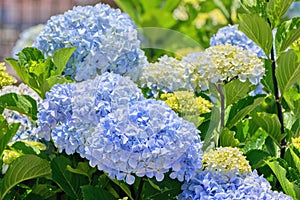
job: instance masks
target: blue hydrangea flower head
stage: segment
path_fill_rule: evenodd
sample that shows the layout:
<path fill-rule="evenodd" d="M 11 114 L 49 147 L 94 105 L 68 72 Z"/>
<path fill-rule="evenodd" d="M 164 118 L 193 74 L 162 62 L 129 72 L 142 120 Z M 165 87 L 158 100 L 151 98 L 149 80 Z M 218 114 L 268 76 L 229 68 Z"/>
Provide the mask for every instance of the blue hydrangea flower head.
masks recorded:
<path fill-rule="evenodd" d="M 61 84 L 53 86 L 51 90 L 46 94 L 46 98 L 39 108 L 39 114 L 37 122 L 39 126 L 38 131 L 40 136 L 48 140 L 52 138 L 54 142 L 55 146 L 59 147 L 60 151 L 65 150 L 68 155 L 76 152 L 84 154 L 84 145 L 86 138 L 92 133 L 102 117 L 104 117 L 115 109 L 128 104 L 143 99 L 142 93 L 135 83 L 131 81 L 129 77 L 123 77 L 117 74 L 110 73 L 106 72 L 100 76 L 86 81 L 66 84 Z"/>
<path fill-rule="evenodd" d="M 20 123 L 20 126 L 17 132 L 11 141 L 12 142 L 20 140 L 35 141 L 39 138 L 38 137 L 33 130 L 36 126 L 36 124 L 30 120 L 28 116 L 21 114 L 18 112 L 11 110 L 5 109 L 3 113 L 2 114 L 6 119 L 9 123 Z M 8 93 L 15 93 L 21 95 L 28 95 L 35 99 L 38 105 L 42 102 L 42 101 L 38 94 L 26 85 L 22 83 L 20 85 L 16 86 L 12 85 L 3 87 L 0 91 L 0 96 L 1 96 Z"/>
<path fill-rule="evenodd" d="M 245 50 L 248 50 L 255 54 L 259 57 L 266 57 L 262 49 L 258 46 L 241 31 L 238 30 L 238 25 L 229 25 L 219 29 L 217 33 L 210 39 L 210 45 L 212 46 L 216 46 L 220 45 L 229 44 L 233 46 L 237 46 L 240 47 Z"/>
<path fill-rule="evenodd" d="M 35 41 L 34 46 L 38 48 L 44 52 L 46 56 L 53 56 L 54 52 L 59 49 L 65 47 L 70 47 L 75 46 L 77 48 L 71 57 L 64 71 L 65 75 L 68 75 L 78 81 L 86 80 L 91 78 L 95 78 L 97 74 L 101 74 L 108 71 L 123 75 L 128 75 L 135 81 L 139 75 L 141 66 L 147 62 L 144 52 L 140 48 L 140 41 L 138 40 L 137 31 L 132 20 L 126 15 L 122 14 L 119 9 L 113 9 L 105 4 L 98 4 L 94 6 L 78 6 L 60 15 L 52 16 L 48 21 L 44 29 Z"/>
<path fill-rule="evenodd" d="M 240 199 L 247 200 L 249 199 L 254 200 L 292 200 L 293 198 L 280 192 L 272 191 L 269 183 L 263 176 L 259 176 L 256 171 L 250 173 L 246 175 L 242 175 L 231 173 L 221 173 L 223 172 L 204 170 L 206 171 L 199 171 L 189 182 L 185 182 L 182 186 L 183 191 L 178 197 L 179 200 L 184 200 L 188 199 L 193 200 L 217 200 L 215 199 L 224 200 Z"/>
<path fill-rule="evenodd" d="M 155 177 L 157 181 L 163 181 L 165 173 L 171 171 L 170 178 L 176 178 L 180 181 L 189 180 L 194 174 L 197 169 L 201 168 L 202 149 L 202 144 L 200 140 L 199 132 L 193 124 L 182 119 L 163 102 L 147 99 L 133 103 L 129 103 L 128 106 L 120 108 L 101 119 L 98 127 L 88 138 L 85 146 L 86 154 L 84 155 L 90 162 L 90 166 L 97 166 L 99 170 L 104 170 L 112 178 L 116 178 L 121 181 L 125 179 L 128 184 L 133 184 L 135 180 L 134 174 L 140 177 L 146 176 L 150 178 Z"/>

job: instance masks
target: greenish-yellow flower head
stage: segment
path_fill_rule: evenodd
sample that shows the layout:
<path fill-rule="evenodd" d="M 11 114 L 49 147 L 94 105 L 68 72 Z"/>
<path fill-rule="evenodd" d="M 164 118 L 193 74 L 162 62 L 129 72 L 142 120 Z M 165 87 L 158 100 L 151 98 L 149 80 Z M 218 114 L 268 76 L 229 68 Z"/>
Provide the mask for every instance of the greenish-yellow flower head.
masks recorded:
<path fill-rule="evenodd" d="M 0 62 L 0 89 L 4 87 L 5 86 L 11 85 L 17 82 L 17 80 L 6 72 L 4 71 L 6 71 L 6 67 L 4 62 Z"/>
<path fill-rule="evenodd" d="M 3 153 L 3 157 L 2 159 L 4 164 L 8 164 L 12 163 L 15 159 L 21 156 L 22 154 L 15 150 L 4 150 Z"/>
<path fill-rule="evenodd" d="M 209 101 L 201 97 L 195 97 L 195 93 L 188 91 L 174 91 L 176 92 L 172 93 L 161 94 L 160 98 L 184 119 L 193 123 L 197 126 L 199 126 L 203 120 L 204 118 L 199 116 L 202 114 L 210 112 L 210 108 L 212 107 L 212 103 Z"/>
<path fill-rule="evenodd" d="M 300 151 L 300 137 L 296 137 L 298 138 L 292 138 L 292 144 L 296 149 Z"/>
<path fill-rule="evenodd" d="M 203 155 L 203 169 L 208 170 L 223 172 L 227 173 L 228 172 L 236 173 L 241 174 L 246 174 L 251 172 L 251 167 L 248 160 L 246 158 L 243 154 L 238 148 L 234 147 L 220 147 L 214 150 L 211 150 Z"/>

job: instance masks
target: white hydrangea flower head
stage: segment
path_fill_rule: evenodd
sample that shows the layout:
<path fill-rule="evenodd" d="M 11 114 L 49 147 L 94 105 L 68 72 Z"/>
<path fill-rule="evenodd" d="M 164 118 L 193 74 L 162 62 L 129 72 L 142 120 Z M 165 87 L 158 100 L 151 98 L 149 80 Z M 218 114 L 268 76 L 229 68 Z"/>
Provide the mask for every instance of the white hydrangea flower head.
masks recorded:
<path fill-rule="evenodd" d="M 172 57 L 170 57 L 166 56 L 159 58 L 158 62 L 152 63 L 143 68 L 141 76 L 139 80 L 140 86 L 144 88 L 151 88 L 151 95 L 157 97 L 160 90 L 165 93 L 169 93 L 175 91 L 182 90 L 191 91 L 193 92 L 199 90 L 198 83 L 198 74 L 195 66 L 187 62 L 184 62 Z"/>

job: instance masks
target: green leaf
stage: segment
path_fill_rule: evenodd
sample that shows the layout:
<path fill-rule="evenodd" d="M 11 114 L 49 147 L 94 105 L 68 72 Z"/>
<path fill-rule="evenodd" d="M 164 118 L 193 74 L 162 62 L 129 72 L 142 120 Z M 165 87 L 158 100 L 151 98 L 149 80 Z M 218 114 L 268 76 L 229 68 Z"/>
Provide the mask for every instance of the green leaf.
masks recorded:
<path fill-rule="evenodd" d="M 67 165 L 71 165 L 71 161 L 67 158 L 63 156 L 59 156 L 59 157 L 54 158 L 51 163 L 52 174 L 52 178 L 67 195 L 75 199 L 81 199 L 81 193 L 80 186 L 88 184 L 88 182 L 87 178 L 81 175 L 75 174 L 67 170 Z"/>
<path fill-rule="evenodd" d="M 33 98 L 28 95 L 21 95 L 14 93 L 8 93 L 1 96 L 0 97 L 0 110 L 5 108 L 7 109 L 14 110 L 22 114 L 24 114 L 30 117 L 35 120 L 37 119 L 37 106 L 36 102 Z"/>
<path fill-rule="evenodd" d="M 105 174 L 110 180 L 121 188 L 129 198 L 129 199 L 133 199 L 132 196 L 129 186 L 123 182 L 119 181 L 115 179 L 111 179 L 107 174 Z"/>
<path fill-rule="evenodd" d="M 286 12 L 290 6 L 294 1 L 295 0 L 269 0 L 267 7 L 267 11 L 268 19 L 269 19 L 271 23 L 273 28 L 278 26 L 280 23 L 280 19 Z"/>
<path fill-rule="evenodd" d="M 22 80 L 26 83 L 28 82 L 30 76 L 29 75 L 26 70 L 22 67 L 21 66 L 18 61 L 19 60 L 17 60 L 13 58 L 6 58 L 5 61 L 15 70 L 17 74 L 20 78 Z"/>
<path fill-rule="evenodd" d="M 229 129 L 231 129 L 238 121 L 242 119 L 252 111 L 263 102 L 264 98 L 265 97 L 254 97 L 250 96 L 240 100 L 235 104 L 232 107 L 229 114 L 228 119 L 225 126 Z"/>
<path fill-rule="evenodd" d="M 273 139 L 269 136 L 268 136 L 265 141 L 265 145 L 268 152 L 271 156 L 276 157 L 280 154 L 280 150 L 276 145 Z"/>
<path fill-rule="evenodd" d="M 286 177 L 286 169 L 281 166 L 278 161 L 274 160 L 269 160 L 271 161 L 265 161 L 266 163 L 271 169 L 277 178 L 280 183 L 282 187 L 284 192 L 288 195 L 292 196 L 295 199 L 299 199 L 300 197 L 300 189 L 295 184 L 290 182 Z"/>
<path fill-rule="evenodd" d="M 78 164 L 77 168 L 73 168 L 69 165 L 67 165 L 67 170 L 73 173 L 83 175 L 88 177 L 90 181 L 91 181 L 93 173 L 97 171 L 97 169 L 95 168 L 91 168 L 88 162 L 78 162 Z"/>
<path fill-rule="evenodd" d="M 298 170 L 299 175 L 300 173 L 300 159 L 296 153 L 294 152 L 293 148 L 288 148 L 285 153 L 284 158 L 291 167 Z"/>
<path fill-rule="evenodd" d="M 171 179 L 166 173 L 164 180 L 160 182 L 156 181 L 155 178 L 150 179 L 146 179 L 144 185 L 142 193 L 142 198 L 140 199 L 151 200 L 157 200 L 166 199 L 170 200 L 173 199 L 177 199 L 178 194 L 182 193 L 181 188 L 182 183 L 173 179 Z M 156 185 L 155 186 L 155 187 L 152 186 Z"/>
<path fill-rule="evenodd" d="M 276 75 L 278 82 L 279 88 L 282 96 L 283 95 L 284 95 L 287 90 L 295 83 L 299 81 L 300 77 L 300 65 L 297 61 L 298 58 L 296 54 L 293 50 L 290 50 L 280 55 L 277 62 L 278 66 L 276 69 Z"/>
<path fill-rule="evenodd" d="M 22 182 L 23 181 L 37 178 L 42 177 L 46 177 L 51 175 L 51 170 L 50 165 L 48 161 L 38 157 L 39 156 L 31 155 L 25 155 L 18 158 L 10 164 L 10 166 L 3 178 L 0 186 L 0 199 L 3 199 L 9 190 L 17 184 Z"/>
<path fill-rule="evenodd" d="M 300 37 L 300 17 L 295 17 L 288 21 L 283 22 L 278 28 L 276 33 L 275 40 L 276 54 L 278 55 L 281 53 L 279 52 L 284 52 L 292 43 Z"/>
<path fill-rule="evenodd" d="M 226 107 L 234 103 L 247 95 L 253 88 L 249 86 L 251 86 L 251 84 L 248 80 L 244 82 L 242 82 L 238 79 L 236 79 L 232 81 L 226 84 L 225 83 L 224 89 L 225 89 Z"/>
<path fill-rule="evenodd" d="M 71 47 L 67 48 L 62 48 L 58 50 L 54 53 L 53 60 L 53 62 L 56 68 L 55 73 L 52 75 L 61 75 L 68 61 L 73 53 L 76 49 L 76 47 Z"/>
<path fill-rule="evenodd" d="M 248 135 L 248 138 L 246 139 L 245 146 L 243 148 L 245 152 L 246 152 L 257 149 L 262 149 L 265 143 L 265 141 L 268 136 L 268 134 L 264 131 L 260 129 L 257 129 L 255 133 L 252 135 Z M 252 122 L 251 125 L 253 126 L 257 126 L 256 124 Z"/>
<path fill-rule="evenodd" d="M 18 56 L 20 61 L 22 64 L 26 64 L 29 60 L 33 61 L 37 61 L 43 59 L 44 59 L 44 55 L 43 54 L 39 49 L 32 47 L 27 47 L 25 48 L 20 52 L 16 55 Z"/>
<path fill-rule="evenodd" d="M 116 199 L 117 200 L 112 194 L 105 190 L 104 189 L 92 186 L 86 185 L 81 187 L 84 200 L 93 200 L 97 199 L 106 200 L 112 200 Z"/>
<path fill-rule="evenodd" d="M 226 147 L 227 146 L 233 146 L 231 147 L 239 146 L 239 141 L 234 137 L 235 133 L 234 131 L 230 131 L 229 129 L 225 128 L 224 128 L 221 133 L 220 136 L 220 146 Z"/>
<path fill-rule="evenodd" d="M 20 125 L 20 123 L 7 124 L 9 123 L 0 115 L 0 158 L 2 154 L 7 145 L 11 140 L 16 133 Z"/>
<path fill-rule="evenodd" d="M 272 31 L 269 25 L 266 20 L 259 16 L 255 14 L 242 14 L 240 15 L 239 16 L 240 22 L 239 29 L 243 32 L 252 40 L 259 46 L 263 49 L 264 53 L 269 57 L 272 47 L 272 41 L 273 43 L 272 35 Z"/>
<path fill-rule="evenodd" d="M 264 162 L 265 158 L 269 157 L 270 155 L 266 152 L 262 150 L 258 149 L 254 149 L 252 150 L 251 150 L 245 154 L 246 157 L 253 169 L 256 169 L 260 167 L 265 164 Z"/>
<path fill-rule="evenodd" d="M 53 200 L 57 199 L 56 193 L 58 192 L 57 190 L 53 190 L 50 185 L 46 184 L 35 184 L 33 188 L 31 193 L 26 197 L 26 200 Z"/>
<path fill-rule="evenodd" d="M 286 136 L 283 134 L 281 134 L 281 125 L 278 118 L 276 114 L 265 113 L 263 112 L 257 112 L 259 113 L 255 113 L 252 115 L 253 119 L 257 125 L 259 125 L 262 129 L 268 133 L 271 138 L 275 141 L 278 146 L 280 146 L 281 140 Z"/>
<path fill-rule="evenodd" d="M 266 59 L 264 59 L 265 63 L 264 65 L 265 67 L 265 77 L 264 75 L 261 81 L 261 82 L 264 86 L 264 87 L 268 93 L 270 93 L 274 95 L 275 94 L 274 89 L 273 79 L 272 68 L 272 62 L 270 60 Z"/>

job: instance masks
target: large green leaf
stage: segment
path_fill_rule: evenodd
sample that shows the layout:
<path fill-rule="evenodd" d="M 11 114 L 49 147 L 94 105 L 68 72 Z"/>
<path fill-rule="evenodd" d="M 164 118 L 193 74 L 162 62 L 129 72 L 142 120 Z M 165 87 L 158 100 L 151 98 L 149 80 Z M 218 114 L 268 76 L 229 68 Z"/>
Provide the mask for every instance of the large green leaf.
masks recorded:
<path fill-rule="evenodd" d="M 228 116 L 228 119 L 225 126 L 229 129 L 231 129 L 238 121 L 242 119 L 252 111 L 263 102 L 264 98 L 265 97 L 254 97 L 250 96 L 240 100 L 235 104 L 231 107 L 230 112 Z"/>
<path fill-rule="evenodd" d="M 276 52 L 278 56 L 280 54 L 280 52 L 284 52 L 292 43 L 300 37 L 300 17 L 295 17 L 288 21 L 281 23 L 277 30 L 275 38 L 275 42 Z"/>
<path fill-rule="evenodd" d="M 88 185 L 81 187 L 84 200 L 93 200 L 97 199 L 106 200 L 118 200 L 112 194 L 105 190 L 101 188 L 96 187 Z"/>
<path fill-rule="evenodd" d="M 269 57 L 272 47 L 272 41 L 273 43 L 272 35 L 272 31 L 267 21 L 258 15 L 254 14 L 243 14 L 239 15 L 240 22 L 239 29 L 243 32 L 252 40 L 259 46 L 260 46 L 268 57 Z"/>
<path fill-rule="evenodd" d="M 226 107 L 234 103 L 247 95 L 253 88 L 252 86 L 251 88 L 251 83 L 248 81 L 242 82 L 238 79 L 236 79 L 232 81 L 226 84 L 225 84 L 224 88 L 225 92 L 226 103 Z"/>
<path fill-rule="evenodd" d="M 141 26 L 144 27 L 155 27 L 170 28 L 174 25 L 176 24 L 176 20 L 174 18 L 172 13 L 159 9 L 153 9 L 151 10 L 150 10 L 141 17 Z"/>
<path fill-rule="evenodd" d="M 18 112 L 22 114 L 24 114 L 30 117 L 35 120 L 36 118 L 37 120 L 37 105 L 35 100 L 31 97 L 27 95 L 21 95 L 14 93 L 8 93 L 1 96 L 0 97 L 0 110 L 3 110 L 4 108 L 17 111 Z"/>
<path fill-rule="evenodd" d="M 280 23 L 280 19 L 286 12 L 290 6 L 294 1 L 295 0 L 269 0 L 268 4 L 267 5 L 267 11 L 268 19 L 269 19 L 271 23 L 273 28 L 278 26 Z"/>
<path fill-rule="evenodd" d="M 280 183 L 281 187 L 282 185 L 283 190 L 286 194 L 291 196 L 295 199 L 300 199 L 300 190 L 298 186 L 288 180 L 286 176 L 286 169 L 281 166 L 278 161 L 274 160 L 269 160 L 271 161 L 265 161 L 266 163 L 271 169 L 277 178 Z"/>
<path fill-rule="evenodd" d="M 287 90 L 295 83 L 299 81 L 300 77 L 300 65 L 298 61 L 297 63 L 298 58 L 296 54 L 293 50 L 290 50 L 280 55 L 277 62 L 278 66 L 276 69 L 276 75 L 278 82 L 279 88 L 282 96 L 283 95 L 284 95 Z"/>
<path fill-rule="evenodd" d="M 162 9 L 167 11 L 171 12 L 176 9 L 181 1 L 182 0 L 166 0 L 164 4 Z"/>
<path fill-rule="evenodd" d="M 3 178 L 0 187 L 0 199 L 3 199 L 8 192 L 13 187 L 17 184 L 23 181 L 37 178 L 42 177 L 46 177 L 51 175 L 51 171 L 50 164 L 48 161 L 38 157 L 39 156 L 31 155 L 25 155 L 18 158 L 10 164 L 10 166 Z"/>
<path fill-rule="evenodd" d="M 269 134 L 270 137 L 276 142 L 278 146 L 280 146 L 281 140 L 286 136 L 283 134 L 281 134 L 281 125 L 279 120 L 276 114 L 273 114 L 261 112 L 256 112 L 258 113 L 253 113 L 252 117 L 256 124 L 258 125 Z"/>
<path fill-rule="evenodd" d="M 81 199 L 81 191 L 80 186 L 87 185 L 88 183 L 88 178 L 84 176 L 77 174 L 75 174 L 67 170 L 67 166 L 71 166 L 71 161 L 67 158 L 63 156 L 59 156 L 59 157 L 54 158 L 51 163 L 52 174 L 52 178 L 67 195 L 75 199 Z"/>

